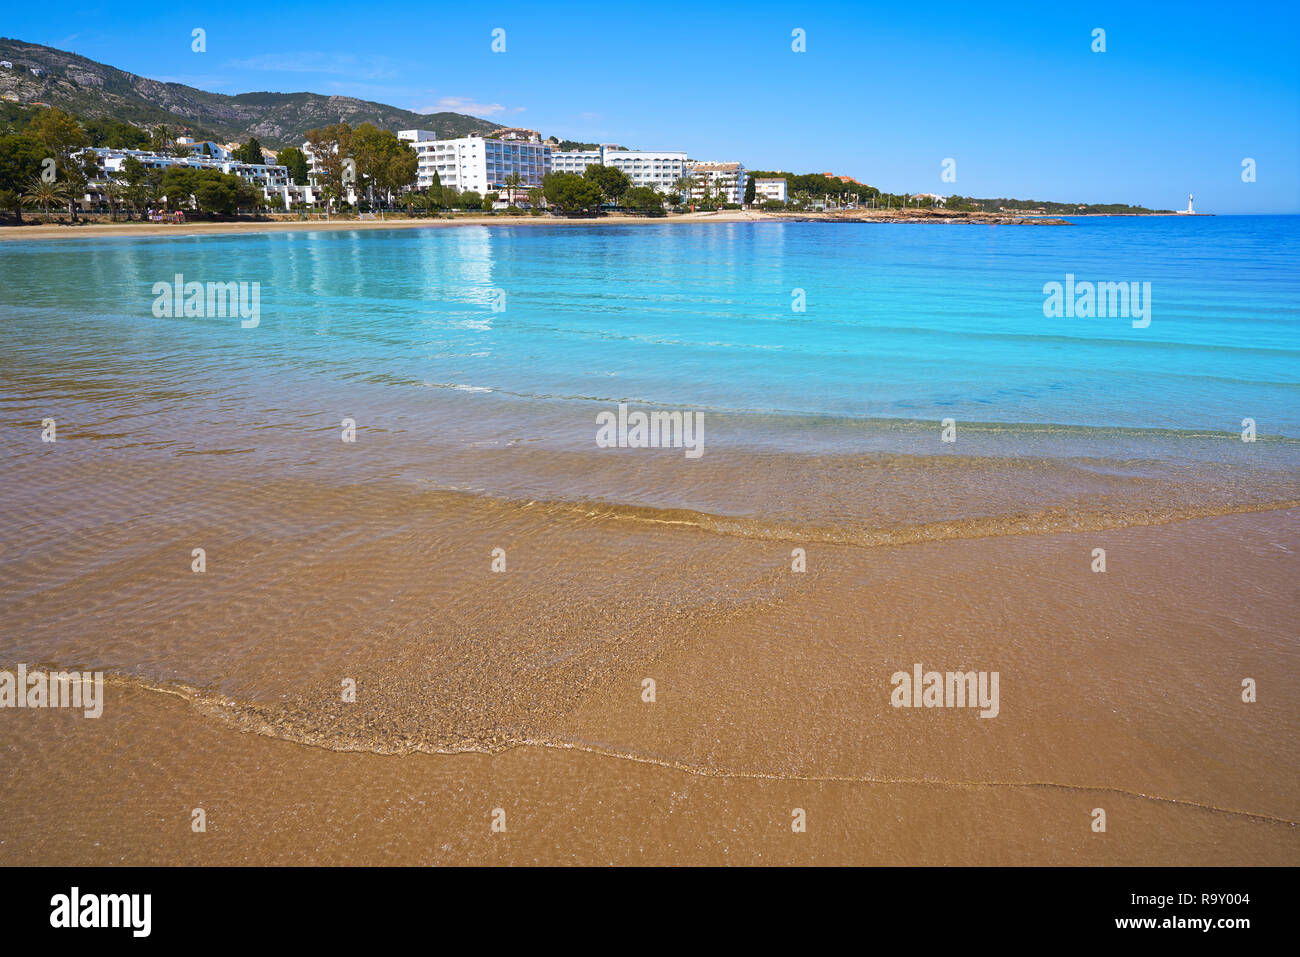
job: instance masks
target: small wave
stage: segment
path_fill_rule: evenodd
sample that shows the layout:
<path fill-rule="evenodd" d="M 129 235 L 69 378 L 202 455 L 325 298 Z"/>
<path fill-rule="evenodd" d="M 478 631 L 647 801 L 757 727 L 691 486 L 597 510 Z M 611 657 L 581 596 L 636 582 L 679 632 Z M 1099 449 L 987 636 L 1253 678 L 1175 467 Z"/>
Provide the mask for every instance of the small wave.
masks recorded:
<path fill-rule="evenodd" d="M 422 386 L 428 388 L 448 389 L 458 391 L 476 393 L 491 393 L 497 391 L 490 387 L 453 383 L 421 382 Z"/>
<path fill-rule="evenodd" d="M 656 766 L 702 777 L 763 781 L 792 781 L 839 784 L 926 787 L 950 790 L 1002 789 L 1057 790 L 1085 793 L 1107 793 L 1194 810 L 1243 818 L 1267 824 L 1297 827 L 1300 822 L 1275 815 L 1112 785 L 1080 783 L 1061 780 L 977 780 L 877 775 L 830 774 L 803 774 L 705 764 L 572 739 L 513 735 L 505 731 L 491 741 L 469 740 L 456 744 L 433 746 L 403 736 L 387 737 L 368 734 L 365 740 L 354 738 L 340 740 L 305 727 L 297 720 L 280 721 L 280 708 L 242 701 L 232 696 L 178 682 L 166 683 L 111 672 L 105 675 L 105 685 L 127 688 L 139 692 L 180 697 L 203 714 L 244 733 L 342 753 L 369 753 L 400 756 L 418 753 L 446 755 L 467 754 L 499 754 L 515 748 L 530 747 L 582 752 L 600 757 Z M 73 670 L 46 663 L 40 669 L 51 671 Z"/>
<path fill-rule="evenodd" d="M 1300 499 L 1269 502 L 1197 505 L 1088 511 L 1077 508 L 1050 507 L 1031 512 L 963 518 L 891 527 L 831 525 L 818 526 L 715 514 L 691 510 L 617 504 L 588 505 L 548 502 L 545 507 L 559 511 L 576 511 L 594 519 L 696 528 L 716 534 L 762 540 L 872 547 L 1009 536 L 1088 532 L 1160 525 L 1202 518 L 1300 508 Z"/>

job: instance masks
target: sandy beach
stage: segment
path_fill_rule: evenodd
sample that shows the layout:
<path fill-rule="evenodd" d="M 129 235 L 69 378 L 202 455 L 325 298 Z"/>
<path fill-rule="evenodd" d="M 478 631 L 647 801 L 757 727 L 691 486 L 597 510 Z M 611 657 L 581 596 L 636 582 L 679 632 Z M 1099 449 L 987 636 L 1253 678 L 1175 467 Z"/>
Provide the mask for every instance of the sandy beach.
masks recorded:
<path fill-rule="evenodd" d="M 1013 225 L 1058 224 L 1062 221 L 993 214 L 951 214 L 941 210 L 918 209 L 909 211 L 859 210 L 818 213 L 774 213 L 750 210 L 727 210 L 652 216 L 639 216 L 616 214 L 590 218 L 553 216 L 457 215 L 453 218 L 437 219 L 394 216 L 383 219 L 278 219 L 219 222 L 154 223 L 134 222 L 33 223 L 0 228 L 0 240 L 22 240 L 140 236 L 167 236 L 216 235 L 284 231 L 417 229 L 462 226 L 595 226 L 814 221 L 845 222 Z"/>
<path fill-rule="evenodd" d="M 138 222 L 63 224 L 29 224 L 0 228 L 0 240 L 118 237 L 122 236 L 215 235 L 281 231 L 353 230 L 440 228 L 471 225 L 486 226 L 504 226 L 569 225 L 574 226 L 756 221 L 766 218 L 763 213 L 740 211 L 722 211 L 657 217 L 619 216 L 580 218 L 491 215 L 460 215 L 443 219 L 395 217 L 360 220 L 343 218 L 250 220 L 229 222 L 192 222 L 167 224 Z"/>
<path fill-rule="evenodd" d="M 1180 223 L 1099 223 L 1051 232 L 744 226 L 687 230 L 441 230 L 337 223 L 329 233 L 133 243 L 126 225 L 112 242 L 7 244 L 0 461 L 0 669 L 103 672 L 103 715 L 36 707 L 0 711 L 0 864 L 1293 864 L 1300 859 L 1295 591 L 1300 509 L 1290 344 L 1266 319 L 1290 309 L 1287 260 L 1256 258 L 1245 314 L 1236 253 L 1275 229 L 1219 218 L 1213 244 Z M 1070 325 L 1044 317 L 1041 288 L 1080 257 L 1118 271 L 1139 257 L 1169 294 L 1148 331 L 1123 322 Z M 152 286 L 175 275 L 262 283 L 258 326 L 225 315 L 157 315 Z M 703 450 L 600 444 L 597 416 L 627 405 L 701 415 Z M 970 676 L 972 694 L 896 697 L 916 674 Z"/>
<path fill-rule="evenodd" d="M 1145 575 L 1096 582 L 1106 602 L 1077 601 L 1078 626 L 1064 626 L 1061 597 L 1073 593 L 1091 539 L 1051 536 L 811 554 L 816 571 L 802 580 L 781 572 L 784 550 L 767 543 L 728 549 L 736 598 L 724 607 L 679 607 L 651 624 L 632 600 L 593 608 L 574 587 L 535 571 L 508 604 L 516 618 L 539 625 L 525 657 L 462 598 L 451 602 L 412 575 L 372 600 L 358 584 L 401 568 L 428 567 L 416 534 L 388 550 L 295 580 L 300 602 L 323 611 L 327 591 L 389 635 L 384 651 L 353 646 L 311 662 L 312 690 L 287 678 L 306 658 L 262 660 L 278 674 L 257 703 L 181 686 L 110 677 L 105 716 L 92 722 L 65 712 L 33 712 L 20 735 L 8 724 L 0 745 L 12 769 L 0 790 L 0 858 L 7 864 L 643 863 L 648 864 L 1291 864 L 1300 852 L 1299 811 L 1286 768 L 1261 775 L 1279 746 L 1294 761 L 1296 680 L 1289 659 L 1289 605 L 1272 556 L 1300 538 L 1300 512 L 1288 511 L 1110 533 L 1104 543 Z M 602 572 L 630 549 L 665 555 L 636 570 L 659 591 L 680 592 L 712 549 L 690 532 L 569 523 L 542 538 L 511 529 L 512 553 L 614 591 L 622 582 Z M 941 667 L 998 667 L 1003 679 L 1000 718 L 891 709 L 889 673 L 915 660 Z M 436 738 L 453 702 L 515 727 L 507 739 L 456 743 Z M 1254 594 L 1251 637 L 1226 656 L 1217 644 L 1215 608 L 1229 609 L 1245 589 Z M 461 651 L 457 675 L 431 668 L 430 655 L 452 636 L 436 623 L 451 618 Z M 621 632 L 593 627 L 610 620 L 641 621 L 636 652 L 606 653 Z M 571 644 L 561 636 L 584 636 L 567 676 L 539 666 Z M 358 677 L 358 702 L 342 706 L 333 689 L 344 672 Z M 1253 707 L 1237 700 L 1246 669 L 1266 692 Z M 1140 582 L 1157 576 L 1172 584 L 1158 601 Z M 346 623 L 336 615 L 306 632 L 337 634 Z M 916 603 L 940 580 L 950 601 Z M 394 645 L 392 631 L 414 619 L 424 624 Z M 1105 835 L 1089 829 L 1098 807 L 1109 815 Z M 207 813 L 206 834 L 189 827 L 194 807 Z M 508 684 L 491 675 L 497 655 L 513 676 Z M 796 807 L 808 815 L 805 834 L 790 830 Z M 657 680 L 657 701 L 641 699 L 646 676 Z M 495 809 L 505 811 L 506 832 L 490 829 Z"/>

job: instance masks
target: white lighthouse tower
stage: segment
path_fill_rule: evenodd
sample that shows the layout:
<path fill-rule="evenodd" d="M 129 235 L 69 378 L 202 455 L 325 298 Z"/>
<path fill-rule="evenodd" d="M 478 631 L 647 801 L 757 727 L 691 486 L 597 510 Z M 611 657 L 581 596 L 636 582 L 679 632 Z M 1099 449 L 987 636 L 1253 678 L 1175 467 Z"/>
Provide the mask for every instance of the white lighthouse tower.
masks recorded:
<path fill-rule="evenodd" d="M 1196 215 L 1193 206 L 1194 196 L 1189 193 L 1188 206 L 1186 210 L 1181 210 L 1175 211 L 1180 214 L 1191 215 Z"/>

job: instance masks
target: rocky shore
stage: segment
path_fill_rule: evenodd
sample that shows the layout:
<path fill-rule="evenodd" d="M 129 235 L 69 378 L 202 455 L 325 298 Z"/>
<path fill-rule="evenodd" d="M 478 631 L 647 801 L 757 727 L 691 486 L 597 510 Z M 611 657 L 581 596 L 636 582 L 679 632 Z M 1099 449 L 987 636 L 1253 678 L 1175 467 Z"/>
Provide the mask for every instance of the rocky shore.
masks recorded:
<path fill-rule="evenodd" d="M 903 223 L 959 224 L 1008 225 L 1072 225 L 1069 221 L 1060 217 L 1028 216 L 1001 213 L 997 214 L 919 208 L 915 209 L 878 209 L 831 211 L 820 213 L 769 214 L 772 218 L 806 222 Z"/>

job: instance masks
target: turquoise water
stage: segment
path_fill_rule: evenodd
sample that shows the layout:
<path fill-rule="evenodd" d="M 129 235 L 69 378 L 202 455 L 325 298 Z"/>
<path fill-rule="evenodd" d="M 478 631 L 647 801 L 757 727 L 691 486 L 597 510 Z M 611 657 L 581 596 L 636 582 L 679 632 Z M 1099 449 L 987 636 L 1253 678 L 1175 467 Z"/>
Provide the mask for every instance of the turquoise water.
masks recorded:
<path fill-rule="evenodd" d="M 384 388 L 417 401 L 439 388 L 512 397 L 636 402 L 781 416 L 925 420 L 1234 433 L 1249 416 L 1263 435 L 1300 438 L 1300 217 L 1207 218 L 1084 218 L 1069 226 L 960 226 L 794 223 L 475 227 L 0 243 L 0 313 L 5 407 L 10 416 L 35 417 L 53 396 L 82 401 L 85 416 L 114 405 L 116 415 L 166 413 L 170 397 L 216 416 L 255 391 L 261 404 L 296 391 Z M 153 285 L 178 273 L 187 280 L 260 282 L 260 325 L 248 330 L 231 318 L 155 318 Z M 1069 273 L 1079 280 L 1151 283 L 1151 324 L 1136 330 L 1127 318 L 1045 318 L 1043 286 Z M 796 290 L 804 290 L 806 310 L 791 309 Z"/>

